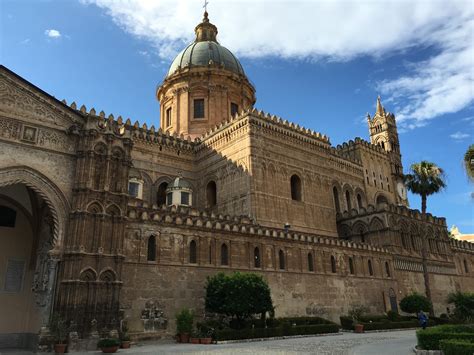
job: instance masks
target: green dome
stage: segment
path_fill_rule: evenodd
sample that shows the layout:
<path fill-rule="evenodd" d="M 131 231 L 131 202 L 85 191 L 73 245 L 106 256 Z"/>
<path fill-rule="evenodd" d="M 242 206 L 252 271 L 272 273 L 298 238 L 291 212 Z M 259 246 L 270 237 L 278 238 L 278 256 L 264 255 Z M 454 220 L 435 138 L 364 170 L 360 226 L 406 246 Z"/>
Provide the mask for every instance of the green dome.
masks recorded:
<path fill-rule="evenodd" d="M 240 75 L 245 75 L 242 66 L 235 56 L 226 48 L 220 45 L 217 41 L 216 37 L 218 32 L 217 27 L 209 22 L 208 13 L 205 11 L 203 21 L 195 27 L 196 38 L 194 42 L 187 46 L 184 50 L 179 53 L 172 63 L 167 76 L 174 74 L 177 70 L 184 68 L 197 67 L 206 67 L 211 66 L 224 69 Z"/>
<path fill-rule="evenodd" d="M 197 67 L 217 66 L 240 75 L 245 75 L 242 66 L 235 56 L 226 48 L 222 46 L 218 43 L 213 41 L 201 41 L 199 42 L 194 42 L 189 45 L 182 51 L 181 51 L 173 61 L 168 72 L 168 76 L 172 75 L 178 69 L 196 66 Z"/>

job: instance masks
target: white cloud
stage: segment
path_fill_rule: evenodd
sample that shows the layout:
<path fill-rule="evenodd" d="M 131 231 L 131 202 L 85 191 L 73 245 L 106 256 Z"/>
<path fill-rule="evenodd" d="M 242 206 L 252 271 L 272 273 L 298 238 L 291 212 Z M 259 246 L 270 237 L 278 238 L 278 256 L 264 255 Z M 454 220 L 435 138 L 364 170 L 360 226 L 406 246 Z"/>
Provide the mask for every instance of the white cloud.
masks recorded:
<path fill-rule="evenodd" d="M 58 30 L 54 29 L 48 29 L 44 32 L 47 37 L 52 38 L 59 38 L 61 37 L 61 33 Z"/>
<path fill-rule="evenodd" d="M 404 75 L 378 83 L 377 88 L 398 108 L 396 112 L 402 128 L 409 129 L 425 125 L 428 120 L 449 112 L 456 112 L 472 104 L 474 100 L 473 26 L 474 8 L 470 1 L 410 1 L 406 0 L 372 1 L 354 1 L 342 0 L 328 1 L 289 0 L 231 1 L 222 0 L 211 3 L 209 7 L 210 19 L 219 29 L 219 41 L 239 56 L 254 58 L 268 56 L 287 58 L 338 61 L 347 61 L 362 56 L 368 56 L 379 59 L 395 53 L 406 52 L 418 46 L 429 48 L 434 55 L 421 61 L 409 64 Z M 122 28 L 133 35 L 150 41 L 160 57 L 169 60 L 193 38 L 192 28 L 202 19 L 202 0 L 80 0 L 86 4 L 94 4 L 103 9 Z"/>
<path fill-rule="evenodd" d="M 463 140 L 470 137 L 470 134 L 464 133 L 459 131 L 450 135 L 450 137 L 456 140 Z"/>

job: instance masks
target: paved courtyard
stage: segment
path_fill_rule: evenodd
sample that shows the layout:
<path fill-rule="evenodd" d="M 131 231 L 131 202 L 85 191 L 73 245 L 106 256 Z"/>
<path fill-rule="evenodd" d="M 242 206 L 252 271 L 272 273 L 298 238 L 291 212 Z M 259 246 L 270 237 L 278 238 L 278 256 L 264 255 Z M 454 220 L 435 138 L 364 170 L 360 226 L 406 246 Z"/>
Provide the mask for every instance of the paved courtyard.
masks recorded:
<path fill-rule="evenodd" d="M 406 355 L 413 354 L 412 350 L 416 342 L 415 330 L 406 330 L 388 332 L 359 334 L 347 333 L 340 335 L 334 335 L 274 340 L 240 343 L 235 343 L 212 345 L 198 345 L 169 343 L 161 344 L 152 343 L 137 345 L 129 350 L 120 350 L 117 354 L 137 354 L 144 355 L 167 354 L 184 354 L 188 355 L 221 354 L 229 355 L 234 354 L 242 355 L 249 354 L 262 354 L 266 355 L 291 354 L 350 355 Z M 101 354 L 98 350 L 76 354 L 84 355 Z M 1 354 L 21 354 L 0 351 Z"/>

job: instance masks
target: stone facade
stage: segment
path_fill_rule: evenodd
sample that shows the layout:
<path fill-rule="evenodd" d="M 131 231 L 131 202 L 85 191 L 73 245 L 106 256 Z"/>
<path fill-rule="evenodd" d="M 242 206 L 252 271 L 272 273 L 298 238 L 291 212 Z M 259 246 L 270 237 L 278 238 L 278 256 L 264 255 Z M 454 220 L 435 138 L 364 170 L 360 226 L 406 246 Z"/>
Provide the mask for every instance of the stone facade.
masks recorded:
<path fill-rule="evenodd" d="M 33 239 L 46 238 L 42 249 L 33 244 L 36 256 L 30 267 L 37 271 L 32 292 L 42 300 L 30 312 L 41 315 L 31 326 L 12 328 L 7 325 L 0 329 L 0 342 L 13 334 L 34 333 L 47 324 L 51 308 L 61 314 L 82 338 L 96 337 L 98 333 L 118 330 L 121 320 L 126 320 L 134 338 L 171 337 L 175 331 L 174 314 L 184 306 L 195 309 L 199 317 L 204 316 L 203 302 L 205 278 L 218 272 L 242 271 L 259 273 L 269 282 L 277 316 L 320 315 L 336 321 L 354 304 L 366 304 L 374 314 L 396 309 L 399 299 L 413 291 L 424 292 L 420 249 L 426 247 L 435 312 L 446 312 L 445 298 L 448 292 L 474 290 L 474 244 L 449 239 L 444 219 L 409 209 L 401 178 L 402 164 L 394 115 L 385 111 L 378 98 L 375 118 L 368 118 L 371 143 L 358 138 L 335 148 L 328 137 L 253 108 L 255 92 L 245 75 L 211 63 L 209 67 L 197 66 L 182 67 L 168 76 L 158 91 L 162 109 L 162 128 L 135 123 L 57 100 L 4 67 L 0 72 L 0 201 L 16 202 L 5 186 L 23 186 L 49 209 L 49 229 L 33 233 Z M 167 206 L 167 187 L 178 176 L 185 180 L 192 195 L 191 206 Z M 208 120 L 195 123 L 189 105 L 196 97 L 206 100 Z M 173 102 L 172 128 L 163 125 L 168 103 Z M 239 101 L 239 112 L 230 112 L 232 100 Z M 197 26 L 198 40 L 215 40 L 215 36 L 202 37 Z M 10 236 L 10 231 L 0 226 L 0 235 Z M 0 278 L 5 277 L 6 270 L 0 268 Z M 7 259 L 16 255 L 0 255 Z"/>

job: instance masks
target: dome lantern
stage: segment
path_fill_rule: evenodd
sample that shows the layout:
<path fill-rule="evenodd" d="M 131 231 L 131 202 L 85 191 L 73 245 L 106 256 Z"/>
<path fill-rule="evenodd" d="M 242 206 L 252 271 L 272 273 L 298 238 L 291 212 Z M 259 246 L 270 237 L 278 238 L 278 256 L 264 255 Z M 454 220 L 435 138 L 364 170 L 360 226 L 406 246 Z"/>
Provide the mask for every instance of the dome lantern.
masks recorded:
<path fill-rule="evenodd" d="M 186 180 L 179 174 L 175 179 L 168 187 L 166 190 L 166 204 L 169 206 L 173 205 L 180 206 L 180 205 L 187 206 L 192 206 L 192 195 L 193 191 L 190 183 Z"/>

